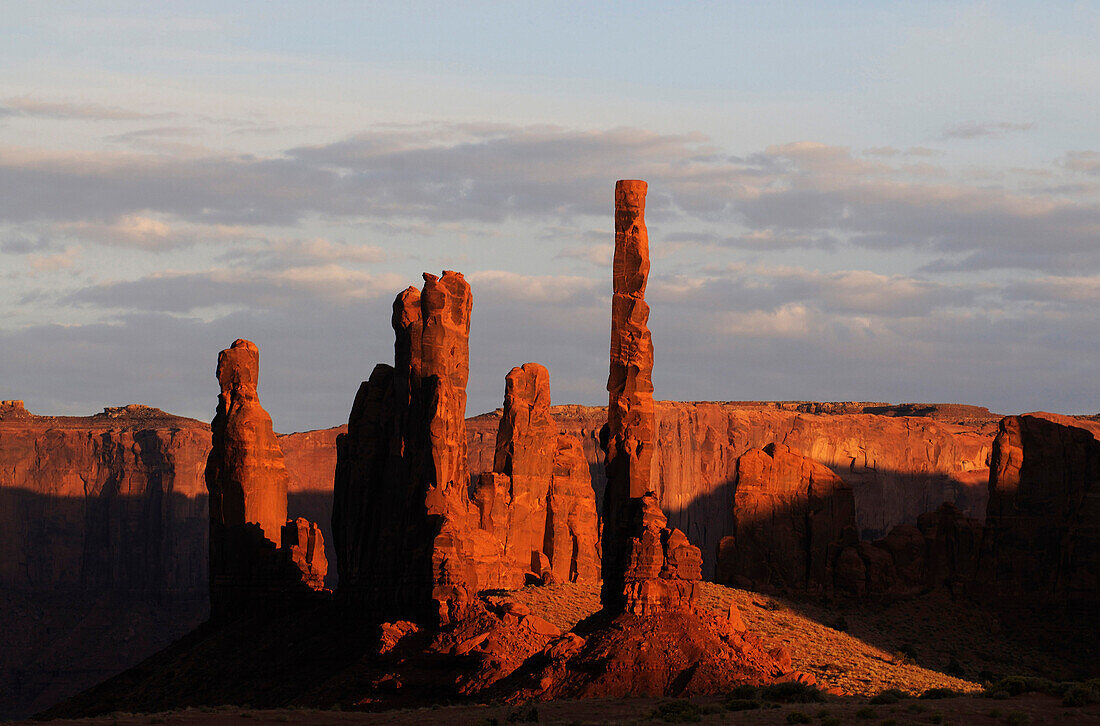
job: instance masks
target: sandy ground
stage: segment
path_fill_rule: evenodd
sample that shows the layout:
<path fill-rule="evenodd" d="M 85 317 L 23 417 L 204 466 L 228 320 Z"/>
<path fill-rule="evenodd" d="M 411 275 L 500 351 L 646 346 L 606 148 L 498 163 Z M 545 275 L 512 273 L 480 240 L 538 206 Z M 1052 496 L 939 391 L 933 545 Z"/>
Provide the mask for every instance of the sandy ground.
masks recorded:
<path fill-rule="evenodd" d="M 371 713 L 307 710 L 244 710 L 237 708 L 193 709 L 150 715 L 117 714 L 91 719 L 59 720 L 48 723 L 96 726 L 133 726 L 149 724 L 240 724 L 244 725 L 289 723 L 326 725 L 353 724 L 446 724 L 450 726 L 490 726 L 494 724 L 531 723 L 564 725 L 693 723 L 708 724 L 776 724 L 807 723 L 829 726 L 837 724 L 862 724 L 886 726 L 890 724 L 935 724 L 1024 726 L 1028 724 L 1100 724 L 1100 705 L 1083 708 L 1064 708 L 1058 699 L 1032 694 L 999 701 L 973 695 L 939 700 L 906 699 L 896 704 L 871 706 L 864 699 L 838 699 L 823 703 L 779 705 L 752 710 L 728 711 L 719 698 L 672 699 L 595 699 L 584 701 L 556 701 L 529 706 L 473 705 L 427 708 Z M 662 705 L 673 715 L 661 717 Z M 687 720 L 676 720 L 681 713 Z"/>

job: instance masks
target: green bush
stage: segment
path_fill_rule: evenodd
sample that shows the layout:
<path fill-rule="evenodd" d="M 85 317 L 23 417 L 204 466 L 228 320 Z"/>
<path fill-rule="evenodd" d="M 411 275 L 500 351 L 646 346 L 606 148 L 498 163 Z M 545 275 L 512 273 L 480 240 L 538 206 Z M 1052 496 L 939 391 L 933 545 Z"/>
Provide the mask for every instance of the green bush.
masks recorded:
<path fill-rule="evenodd" d="M 821 721 L 821 726 L 841 726 L 841 721 L 838 717 L 834 716 L 828 716 Z"/>
<path fill-rule="evenodd" d="M 872 719 L 877 717 L 877 713 L 874 708 L 869 706 L 859 709 L 855 714 L 856 718 L 861 719 Z"/>
<path fill-rule="evenodd" d="M 1006 723 L 1010 726 L 1026 726 L 1031 723 L 1031 719 L 1029 715 L 1021 712 L 1012 712 L 1007 716 Z"/>
<path fill-rule="evenodd" d="M 661 703 L 653 713 L 652 718 L 671 723 L 699 722 L 702 716 L 701 710 L 697 705 L 689 701 L 680 699 Z"/>
<path fill-rule="evenodd" d="M 945 688 L 931 688 L 923 692 L 919 697 L 921 699 L 930 700 L 934 700 L 959 697 L 961 694 L 953 689 Z"/>
<path fill-rule="evenodd" d="M 870 703 L 876 705 L 893 704 L 897 703 L 901 700 L 907 698 L 907 694 L 900 690 L 891 688 L 893 689 L 887 689 L 877 694 L 870 699 Z"/>
<path fill-rule="evenodd" d="M 825 702 L 825 696 L 818 688 L 795 681 L 767 685 L 762 690 L 762 698 L 766 701 L 785 703 L 798 703 Z"/>
<path fill-rule="evenodd" d="M 947 666 L 946 667 L 944 672 L 949 675 L 959 678 L 965 678 L 966 675 L 965 670 L 959 660 L 953 655 L 952 655 Z"/>
<path fill-rule="evenodd" d="M 811 717 L 807 714 L 798 711 L 794 711 L 786 715 L 786 722 L 790 724 L 805 724 L 812 723 Z"/>

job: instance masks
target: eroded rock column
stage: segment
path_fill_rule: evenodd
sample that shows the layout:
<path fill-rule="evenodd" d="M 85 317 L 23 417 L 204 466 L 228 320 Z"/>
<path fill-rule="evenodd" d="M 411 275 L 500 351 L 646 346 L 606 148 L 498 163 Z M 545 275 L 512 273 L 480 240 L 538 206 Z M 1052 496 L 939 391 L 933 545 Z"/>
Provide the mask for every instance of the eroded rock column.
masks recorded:
<path fill-rule="evenodd" d="M 497 433 L 493 471 L 480 474 L 475 490 L 479 528 L 493 537 L 501 554 L 499 562 L 479 560 L 479 581 L 493 582 L 495 587 L 514 588 L 532 580 L 547 582 L 595 581 L 598 577 L 598 523 L 589 468 L 579 441 L 575 437 L 558 433 L 558 427 L 550 415 L 551 396 L 549 371 L 535 362 L 513 368 L 506 378 L 504 405 Z"/>
<path fill-rule="evenodd" d="M 210 536 L 209 540 L 211 615 L 213 620 L 223 620 L 279 607 L 300 596 L 322 589 L 327 566 L 322 538 L 317 526 L 303 519 L 287 524 L 288 475 L 283 454 L 273 430 L 271 418 L 260 404 L 257 393 L 259 350 L 254 343 L 240 338 L 218 356 L 217 376 L 221 389 L 216 416 L 212 422 L 212 447 L 204 473 L 209 494 Z"/>
<path fill-rule="evenodd" d="M 644 297 L 650 265 L 648 235 L 644 219 L 647 184 L 639 180 L 619 180 L 615 187 L 615 241 L 610 355 L 608 424 L 604 435 L 608 484 L 604 495 L 603 576 L 602 603 L 611 612 L 651 613 L 666 610 L 691 610 L 696 596 L 701 556 L 679 530 L 670 530 L 653 493 L 653 468 L 656 439 L 652 381 L 653 349 L 648 323 L 649 309 Z"/>
<path fill-rule="evenodd" d="M 476 561 L 480 543 L 472 525 L 465 420 L 469 355 L 468 344 L 472 295 L 462 274 L 446 270 L 441 277 L 425 273 L 423 291 L 411 287 L 399 294 L 394 302 L 395 366 L 379 365 L 358 392 L 349 420 L 349 433 L 339 439 L 334 498 L 333 527 L 342 591 L 354 603 L 376 614 L 429 615 L 445 622 L 459 615 L 477 591 Z"/>

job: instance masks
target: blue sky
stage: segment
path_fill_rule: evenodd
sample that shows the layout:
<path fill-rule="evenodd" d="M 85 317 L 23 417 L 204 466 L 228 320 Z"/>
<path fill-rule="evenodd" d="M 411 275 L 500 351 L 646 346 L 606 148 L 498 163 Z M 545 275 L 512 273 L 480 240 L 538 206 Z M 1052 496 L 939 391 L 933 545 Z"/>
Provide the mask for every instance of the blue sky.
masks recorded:
<path fill-rule="evenodd" d="M 239 336 L 255 339 L 262 351 L 261 395 L 281 431 L 332 425 L 345 419 L 357 382 L 392 354 L 387 307 L 424 270 L 459 269 L 468 275 L 475 294 L 470 414 L 498 406 L 507 369 L 531 359 L 549 365 L 556 402 L 604 402 L 613 182 L 628 175 L 649 179 L 657 396 L 678 399 L 801 399 L 971 402 L 1006 413 L 1042 409 L 1086 414 L 1100 410 L 1095 349 L 1100 273 L 1100 9 L 1097 3 L 163 3 L 0 3 L 0 279 L 0 398 L 23 398 L 40 413 L 82 413 L 135 401 L 209 419 L 216 392 L 212 371 L 217 351 Z"/>

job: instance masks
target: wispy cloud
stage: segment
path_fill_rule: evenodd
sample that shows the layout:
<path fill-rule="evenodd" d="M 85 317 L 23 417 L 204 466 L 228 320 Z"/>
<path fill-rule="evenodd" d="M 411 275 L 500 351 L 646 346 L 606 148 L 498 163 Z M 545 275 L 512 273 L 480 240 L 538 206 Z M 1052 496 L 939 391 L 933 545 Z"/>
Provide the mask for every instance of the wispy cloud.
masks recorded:
<path fill-rule="evenodd" d="M 991 138 L 998 138 L 1010 133 L 1028 131 L 1034 129 L 1034 123 L 1028 122 L 966 122 L 947 127 L 943 132 L 941 138 L 945 140 L 958 139 Z"/>
<path fill-rule="evenodd" d="M 7 98 L 0 102 L 0 116 L 27 117 L 59 120 L 112 121 L 162 119 L 178 118 L 180 114 L 172 112 L 150 113 L 114 106 L 109 106 L 96 103 L 73 101 L 53 101 L 37 99 L 29 96 Z"/>

